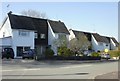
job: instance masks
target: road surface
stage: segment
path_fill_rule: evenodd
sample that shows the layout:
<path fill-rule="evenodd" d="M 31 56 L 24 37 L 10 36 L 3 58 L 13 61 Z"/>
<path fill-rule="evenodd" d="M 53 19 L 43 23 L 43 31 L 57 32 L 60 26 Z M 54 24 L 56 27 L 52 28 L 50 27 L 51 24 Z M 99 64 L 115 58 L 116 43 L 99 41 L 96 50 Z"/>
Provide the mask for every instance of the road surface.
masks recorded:
<path fill-rule="evenodd" d="M 13 60 L 13 61 L 11 60 L 7 61 L 9 60 L 4 60 L 2 63 L 2 70 L 0 70 L 2 73 L 2 79 L 94 79 L 96 76 L 112 72 L 118 71 L 118 63 L 117 61 L 113 62 L 107 62 L 85 63 L 72 63 L 68 62 L 68 63 L 51 61 L 45 62 L 41 61 L 43 62 L 38 62 L 31 60 L 25 60 L 17 61 Z"/>

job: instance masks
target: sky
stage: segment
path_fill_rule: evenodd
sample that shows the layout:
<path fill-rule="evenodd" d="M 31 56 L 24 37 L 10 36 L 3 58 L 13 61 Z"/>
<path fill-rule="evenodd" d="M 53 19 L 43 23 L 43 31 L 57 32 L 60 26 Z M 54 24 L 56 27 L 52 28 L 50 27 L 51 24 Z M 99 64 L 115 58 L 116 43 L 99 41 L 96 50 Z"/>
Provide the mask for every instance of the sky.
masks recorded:
<path fill-rule="evenodd" d="M 64 22 L 68 29 L 72 29 L 82 31 L 96 33 L 100 33 L 98 34 L 111 37 L 115 37 L 118 41 L 118 3 L 116 2 L 2 2 L 2 18 L 0 18 L 0 21 L 1 23 L 9 11 L 11 11 L 15 14 L 22 14 L 20 13 L 24 10 L 28 10 L 30 9 L 35 10 L 37 11 L 46 13 L 46 14 L 49 19 L 56 20 L 62 20 L 60 21 Z M 6 6 L 9 4 L 9 7 Z"/>

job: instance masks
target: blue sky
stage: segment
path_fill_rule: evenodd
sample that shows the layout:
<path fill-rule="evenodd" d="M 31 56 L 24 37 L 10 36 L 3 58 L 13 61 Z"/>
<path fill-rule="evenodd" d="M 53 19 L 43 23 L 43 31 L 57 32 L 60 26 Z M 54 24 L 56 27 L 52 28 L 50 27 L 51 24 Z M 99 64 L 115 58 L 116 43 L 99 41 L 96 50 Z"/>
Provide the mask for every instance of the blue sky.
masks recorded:
<path fill-rule="evenodd" d="M 11 10 L 12 12 L 16 14 L 20 14 L 22 12 L 20 11 L 31 9 L 42 12 L 44 12 L 46 13 L 48 18 L 51 19 L 55 20 L 59 20 L 63 21 L 68 28 L 68 29 L 71 28 L 77 30 L 91 32 L 95 32 L 100 34 L 101 35 L 109 36 L 112 37 L 116 37 L 114 38 L 118 39 L 118 3 L 116 2 L 6 2 L 2 3 L 2 20 L 0 18 L 0 22 L 1 22 L 5 16 L 6 13 Z M 10 4 L 9 8 L 5 7 L 9 4 Z"/>

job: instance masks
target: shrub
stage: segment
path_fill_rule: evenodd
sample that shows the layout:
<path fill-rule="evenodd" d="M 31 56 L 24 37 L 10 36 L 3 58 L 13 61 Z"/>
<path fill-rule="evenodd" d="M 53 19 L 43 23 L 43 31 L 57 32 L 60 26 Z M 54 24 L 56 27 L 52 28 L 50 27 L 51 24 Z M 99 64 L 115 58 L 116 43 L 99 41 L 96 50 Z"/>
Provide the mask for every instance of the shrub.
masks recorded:
<path fill-rule="evenodd" d="M 112 50 L 108 52 L 110 55 L 110 57 L 116 57 L 120 56 L 120 50 Z"/>
<path fill-rule="evenodd" d="M 58 55 L 60 56 L 67 57 L 75 55 L 74 54 L 71 50 L 66 47 L 60 47 L 58 50 Z"/>
<path fill-rule="evenodd" d="M 63 56 L 64 50 L 65 49 L 67 48 L 65 47 L 59 47 L 58 50 L 58 56 Z"/>
<path fill-rule="evenodd" d="M 97 52 L 94 52 L 90 55 L 93 57 L 99 57 L 101 55 Z"/>
<path fill-rule="evenodd" d="M 69 49 L 65 49 L 67 50 L 64 50 L 64 56 L 66 57 L 73 56 L 74 53 Z"/>
<path fill-rule="evenodd" d="M 47 48 L 45 52 L 45 57 L 53 57 L 54 56 L 54 52 L 51 48 Z"/>

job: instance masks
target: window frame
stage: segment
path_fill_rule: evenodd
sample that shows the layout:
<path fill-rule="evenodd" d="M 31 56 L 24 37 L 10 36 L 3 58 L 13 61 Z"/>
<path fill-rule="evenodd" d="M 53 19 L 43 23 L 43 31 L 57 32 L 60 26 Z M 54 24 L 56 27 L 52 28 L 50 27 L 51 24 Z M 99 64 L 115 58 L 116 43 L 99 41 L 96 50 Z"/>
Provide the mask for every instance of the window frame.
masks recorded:
<path fill-rule="evenodd" d="M 36 31 L 34 34 L 34 38 L 37 39 L 38 37 L 38 33 Z"/>
<path fill-rule="evenodd" d="M 21 36 L 25 37 L 30 36 L 30 32 L 25 30 L 19 30 L 18 35 Z"/>
<path fill-rule="evenodd" d="M 103 43 L 101 42 L 99 42 L 99 46 L 103 46 Z"/>
<path fill-rule="evenodd" d="M 42 33 L 40 35 L 40 39 L 46 39 L 46 34 Z"/>

